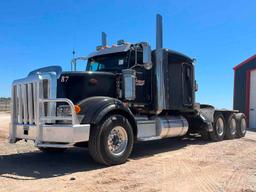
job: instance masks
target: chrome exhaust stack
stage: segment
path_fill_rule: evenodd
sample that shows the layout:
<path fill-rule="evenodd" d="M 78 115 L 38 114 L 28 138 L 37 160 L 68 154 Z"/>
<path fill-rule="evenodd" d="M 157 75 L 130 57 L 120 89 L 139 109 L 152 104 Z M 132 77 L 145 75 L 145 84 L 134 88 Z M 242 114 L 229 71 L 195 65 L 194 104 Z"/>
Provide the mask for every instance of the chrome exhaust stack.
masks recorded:
<path fill-rule="evenodd" d="M 165 97 L 166 99 L 165 92 L 165 83 L 164 79 L 163 58 L 163 53 L 164 55 L 163 46 L 163 33 L 162 16 L 159 14 L 157 14 L 156 19 L 156 49 L 155 66 L 155 70 L 156 90 L 156 104 L 155 108 L 156 114 L 160 114 L 166 107 L 166 106 Z"/>
<path fill-rule="evenodd" d="M 159 50 L 157 49 L 162 49 L 163 47 L 163 31 L 162 20 L 162 16 L 159 14 L 157 14 L 156 19 L 156 49 Z"/>

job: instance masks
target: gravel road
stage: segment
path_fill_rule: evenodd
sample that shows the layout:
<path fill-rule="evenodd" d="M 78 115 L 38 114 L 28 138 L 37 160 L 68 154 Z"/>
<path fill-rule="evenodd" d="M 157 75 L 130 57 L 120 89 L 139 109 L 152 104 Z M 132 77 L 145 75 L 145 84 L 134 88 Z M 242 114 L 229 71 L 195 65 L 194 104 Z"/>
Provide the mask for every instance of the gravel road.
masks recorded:
<path fill-rule="evenodd" d="M 245 138 L 232 140 L 228 140 L 216 143 L 206 142 L 197 137 L 168 139 L 164 140 L 144 143 L 139 143 L 134 146 L 133 152 L 127 163 L 118 166 L 106 167 L 94 163 L 90 157 L 86 149 L 73 148 L 64 153 L 58 154 L 44 154 L 33 147 L 33 143 L 18 142 L 17 144 L 8 144 L 6 137 L 8 132 L 9 118 L 9 114 L 0 113 L 0 191 L 24 191 L 28 192 L 33 191 L 79 191 L 83 192 L 126 191 L 150 192 L 163 191 L 180 191 L 184 192 L 188 191 L 205 192 L 221 191 L 240 192 L 256 192 L 256 132 L 248 131 Z"/>

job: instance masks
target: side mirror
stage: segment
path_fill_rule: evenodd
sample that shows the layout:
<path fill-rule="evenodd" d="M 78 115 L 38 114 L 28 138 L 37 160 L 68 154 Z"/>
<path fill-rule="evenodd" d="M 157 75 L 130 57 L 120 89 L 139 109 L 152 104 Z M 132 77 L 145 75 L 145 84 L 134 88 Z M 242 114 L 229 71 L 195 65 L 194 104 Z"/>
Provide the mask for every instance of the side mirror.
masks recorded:
<path fill-rule="evenodd" d="M 143 63 L 144 67 L 146 70 L 150 70 L 152 67 L 151 52 L 151 48 L 149 44 L 148 43 L 144 43 L 142 44 L 143 50 Z"/>

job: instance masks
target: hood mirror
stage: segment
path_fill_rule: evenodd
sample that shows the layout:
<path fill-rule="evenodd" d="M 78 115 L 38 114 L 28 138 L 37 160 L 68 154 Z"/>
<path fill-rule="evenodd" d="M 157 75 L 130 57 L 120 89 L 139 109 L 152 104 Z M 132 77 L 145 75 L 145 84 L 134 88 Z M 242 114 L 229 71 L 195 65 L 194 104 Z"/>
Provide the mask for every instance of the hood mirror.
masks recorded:
<path fill-rule="evenodd" d="M 148 43 L 144 43 L 142 44 L 143 50 L 143 63 L 144 67 L 146 70 L 150 70 L 152 67 L 151 52 L 151 48 L 149 44 Z"/>

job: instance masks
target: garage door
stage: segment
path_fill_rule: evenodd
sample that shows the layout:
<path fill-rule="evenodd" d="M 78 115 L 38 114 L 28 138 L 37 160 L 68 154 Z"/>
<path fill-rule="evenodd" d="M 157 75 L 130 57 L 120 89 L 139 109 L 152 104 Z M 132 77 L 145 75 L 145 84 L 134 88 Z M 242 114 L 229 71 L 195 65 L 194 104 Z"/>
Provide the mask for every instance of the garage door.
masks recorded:
<path fill-rule="evenodd" d="M 251 71 L 250 84 L 250 106 L 249 110 L 250 108 L 249 115 L 249 127 L 252 128 L 256 128 L 256 70 L 252 70 L 254 71 Z"/>

